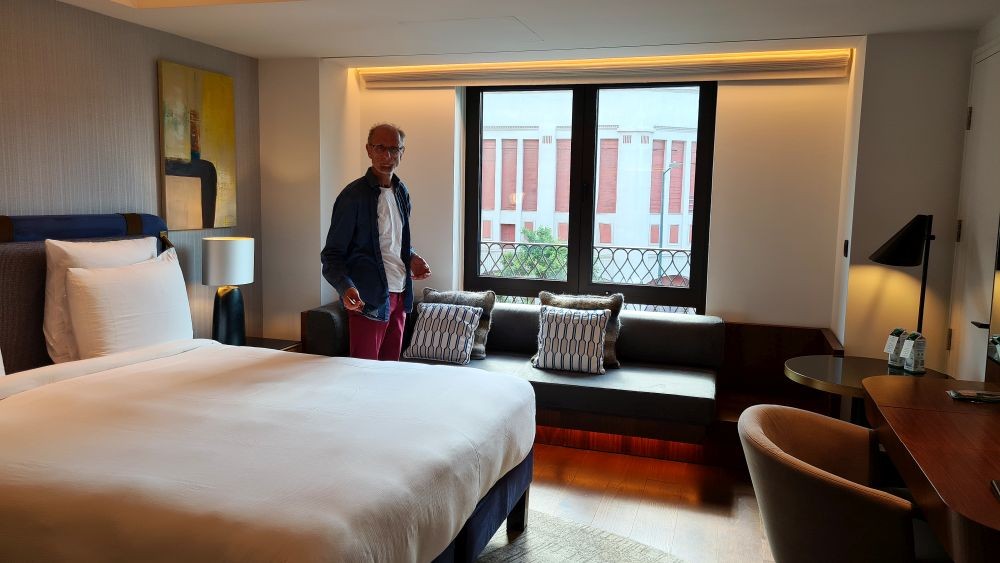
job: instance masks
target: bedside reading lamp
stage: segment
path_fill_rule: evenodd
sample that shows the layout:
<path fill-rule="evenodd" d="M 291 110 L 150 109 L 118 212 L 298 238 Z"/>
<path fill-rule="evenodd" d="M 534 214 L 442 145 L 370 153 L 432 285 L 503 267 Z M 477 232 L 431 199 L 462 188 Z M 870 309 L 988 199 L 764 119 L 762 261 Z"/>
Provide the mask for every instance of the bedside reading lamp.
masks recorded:
<path fill-rule="evenodd" d="M 219 286 L 214 303 L 212 338 L 220 343 L 241 346 L 246 344 L 244 302 L 238 285 L 252 283 L 254 270 L 254 239 L 245 237 L 203 237 L 202 258 L 202 285 Z"/>
<path fill-rule="evenodd" d="M 870 256 L 870 260 L 883 265 L 909 267 L 923 265 L 921 279 L 921 284 L 917 326 L 916 331 L 922 334 L 922 323 L 924 312 L 930 245 L 935 238 L 932 234 L 932 215 L 917 215 Z"/>

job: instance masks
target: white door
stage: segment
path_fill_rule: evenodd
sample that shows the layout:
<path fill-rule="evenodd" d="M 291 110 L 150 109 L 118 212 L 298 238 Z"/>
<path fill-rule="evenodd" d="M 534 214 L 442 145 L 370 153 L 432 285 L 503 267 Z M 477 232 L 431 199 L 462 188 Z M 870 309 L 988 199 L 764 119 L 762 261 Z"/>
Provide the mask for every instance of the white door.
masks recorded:
<path fill-rule="evenodd" d="M 966 135 L 965 154 L 959 203 L 959 219 L 963 221 L 961 242 L 956 246 L 950 326 L 953 330 L 952 349 L 949 362 L 949 374 L 955 378 L 969 380 L 984 380 L 988 331 L 974 326 L 972 322 L 988 322 L 990 318 L 995 256 L 1000 215 L 1000 51 L 974 64 L 970 101 L 973 108 L 972 128 Z"/>

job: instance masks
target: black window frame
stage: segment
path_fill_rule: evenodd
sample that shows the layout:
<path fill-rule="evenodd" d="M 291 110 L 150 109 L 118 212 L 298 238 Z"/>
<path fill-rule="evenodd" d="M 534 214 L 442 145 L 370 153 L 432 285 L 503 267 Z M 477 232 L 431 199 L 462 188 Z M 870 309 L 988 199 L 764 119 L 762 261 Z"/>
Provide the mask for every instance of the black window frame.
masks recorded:
<path fill-rule="evenodd" d="M 492 290 L 501 295 L 536 297 L 540 291 L 574 294 L 598 294 L 623 293 L 627 303 L 694 308 L 697 314 L 704 314 L 706 300 L 712 177 L 718 85 L 715 81 L 687 82 L 592 84 L 466 87 L 465 92 L 465 178 L 464 263 L 463 284 L 465 289 L 475 291 Z M 595 236 L 595 208 L 596 152 L 598 148 L 598 92 L 603 89 L 627 89 L 699 86 L 698 130 L 697 135 L 698 151 L 695 166 L 694 205 L 689 286 L 685 288 L 593 283 L 593 251 Z M 481 212 L 482 93 L 501 91 L 573 91 L 567 249 L 567 281 L 480 276 Z"/>

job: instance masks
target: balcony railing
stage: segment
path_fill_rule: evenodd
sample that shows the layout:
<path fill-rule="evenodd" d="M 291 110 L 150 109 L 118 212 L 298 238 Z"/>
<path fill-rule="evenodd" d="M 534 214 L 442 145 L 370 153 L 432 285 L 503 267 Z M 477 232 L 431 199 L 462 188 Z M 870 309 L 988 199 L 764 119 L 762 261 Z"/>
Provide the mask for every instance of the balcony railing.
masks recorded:
<path fill-rule="evenodd" d="M 595 283 L 601 283 L 688 288 L 691 251 L 684 250 L 632 247 L 593 246 L 593 278 Z M 534 243 L 480 242 L 480 275 L 493 277 L 552 280 L 567 280 L 568 247 L 564 244 Z"/>

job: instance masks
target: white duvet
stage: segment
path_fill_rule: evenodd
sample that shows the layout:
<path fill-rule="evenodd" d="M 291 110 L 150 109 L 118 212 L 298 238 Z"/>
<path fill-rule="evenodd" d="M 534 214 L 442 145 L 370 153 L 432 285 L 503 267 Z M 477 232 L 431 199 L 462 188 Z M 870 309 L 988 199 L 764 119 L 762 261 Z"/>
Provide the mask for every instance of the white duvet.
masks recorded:
<path fill-rule="evenodd" d="M 224 346 L 206 340 L 187 340 L 0 377 L 0 560 L 151 561 L 430 561 L 449 544 L 489 488 L 528 454 L 534 438 L 535 406 L 531 385 L 519 378 L 465 368 L 376 362 Z"/>

